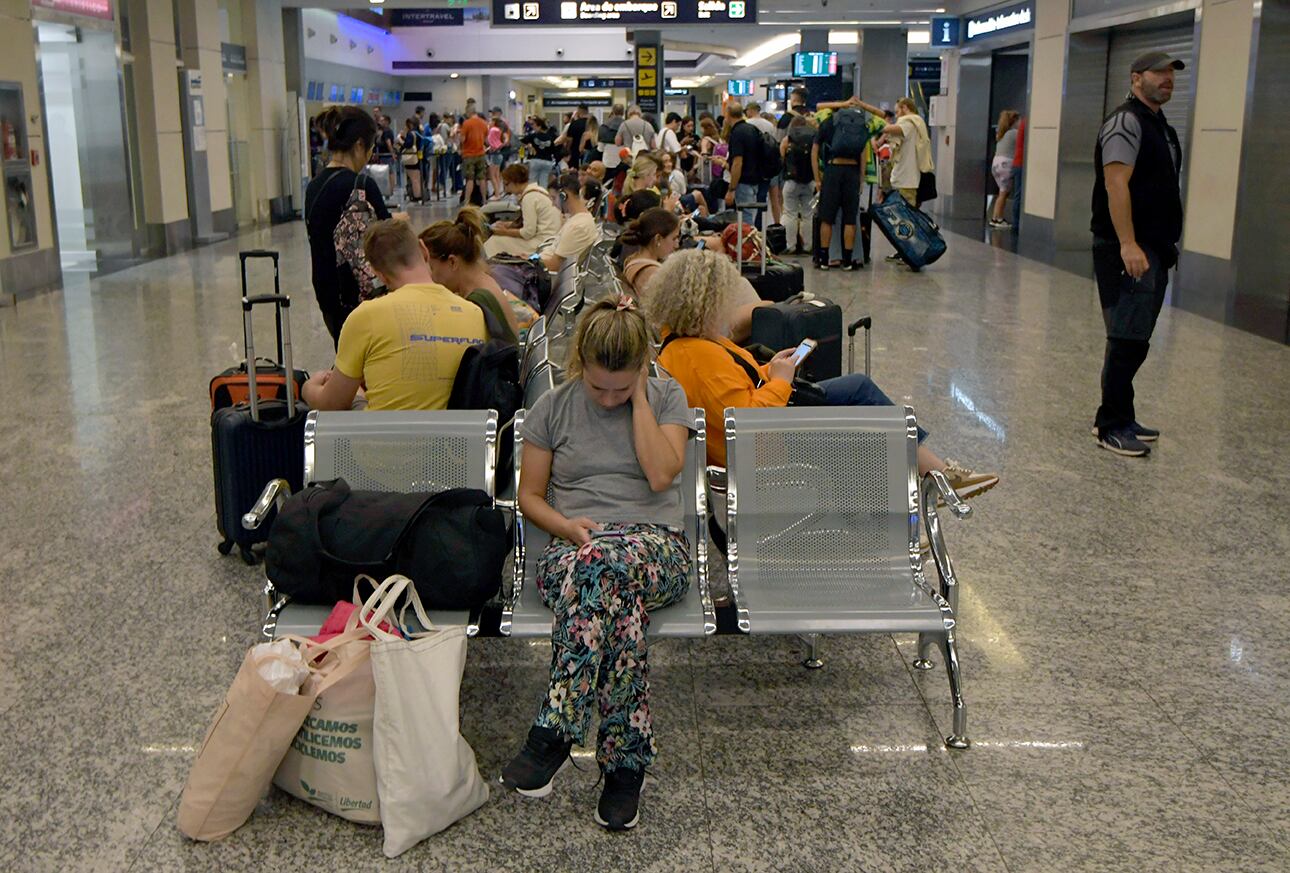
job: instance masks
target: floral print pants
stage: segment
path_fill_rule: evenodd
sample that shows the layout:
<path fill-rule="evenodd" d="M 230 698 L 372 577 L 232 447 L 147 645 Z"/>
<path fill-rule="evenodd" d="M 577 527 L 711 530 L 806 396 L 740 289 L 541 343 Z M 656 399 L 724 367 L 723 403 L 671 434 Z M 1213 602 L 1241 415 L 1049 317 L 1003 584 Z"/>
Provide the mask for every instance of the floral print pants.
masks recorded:
<path fill-rule="evenodd" d="M 649 622 L 648 611 L 678 602 L 688 590 L 690 562 L 688 541 L 683 533 L 658 525 L 610 525 L 605 528 L 624 532 L 623 536 L 593 538 L 587 546 L 578 547 L 564 539 L 553 539 L 538 564 L 538 586 L 546 605 L 554 611 L 551 676 L 548 692 L 535 724 L 553 729 L 581 744 L 588 732 L 593 702 L 599 701 L 600 719 L 597 759 L 603 769 L 644 769 L 657 757 L 649 705 L 646 632 Z"/>

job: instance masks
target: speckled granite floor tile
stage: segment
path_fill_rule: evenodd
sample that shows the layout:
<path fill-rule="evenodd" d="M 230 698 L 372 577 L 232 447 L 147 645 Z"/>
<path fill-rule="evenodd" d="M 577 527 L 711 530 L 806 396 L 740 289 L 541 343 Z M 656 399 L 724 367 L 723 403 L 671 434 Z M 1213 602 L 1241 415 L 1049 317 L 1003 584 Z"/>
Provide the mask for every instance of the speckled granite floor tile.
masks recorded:
<path fill-rule="evenodd" d="M 545 804 L 496 795 L 481 812 L 394 863 L 381 859 L 379 837 L 273 792 L 244 830 L 213 846 L 191 846 L 173 830 L 173 806 L 196 741 L 259 623 L 261 570 L 215 554 L 207 384 L 241 341 L 236 250 L 280 248 L 298 366 L 316 370 L 331 363 L 334 348 L 313 302 L 304 232 L 298 223 L 271 227 L 94 280 L 69 273 L 65 289 L 0 309 L 0 397 L 23 397 L 21 411 L 1 417 L 0 606 L 8 622 L 0 646 L 0 785 L 12 799 L 0 829 L 0 870 L 349 870 L 1001 870 L 1290 870 L 1283 823 L 1290 819 L 1290 775 L 1280 757 L 1290 679 L 1282 658 L 1290 525 L 1287 407 L 1290 349 L 1166 306 L 1136 386 L 1141 420 L 1165 432 L 1150 459 L 1138 462 L 1098 450 L 1088 430 L 1097 399 L 1103 332 L 1093 283 L 955 235 L 943 261 L 916 276 L 881 262 L 857 273 L 806 271 L 807 289 L 839 301 L 847 317 L 874 316 L 872 376 L 896 402 L 912 404 L 938 453 L 1002 474 L 1001 486 L 974 502 L 974 517 L 945 525 L 963 589 L 959 634 L 973 750 L 947 753 L 939 744 L 951 713 L 944 671 L 912 672 L 913 636 L 824 639 L 824 671 L 801 669 L 802 643 L 791 637 L 670 641 L 654 647 L 655 704 L 661 755 L 639 833 L 613 838 L 589 823 L 595 771 L 571 772 Z M 463 729 L 493 776 L 524 736 L 550 654 L 544 641 L 480 640 L 474 643 L 463 692 Z M 418 227 L 447 210 L 416 210 Z"/>

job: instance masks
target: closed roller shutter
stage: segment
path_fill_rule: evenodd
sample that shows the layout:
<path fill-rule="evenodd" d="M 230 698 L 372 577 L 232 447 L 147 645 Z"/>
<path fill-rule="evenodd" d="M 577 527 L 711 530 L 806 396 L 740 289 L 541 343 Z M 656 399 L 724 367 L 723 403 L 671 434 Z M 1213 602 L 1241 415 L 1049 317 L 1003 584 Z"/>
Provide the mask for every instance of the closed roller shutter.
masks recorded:
<path fill-rule="evenodd" d="M 1111 29 L 1104 116 L 1121 103 L 1130 89 L 1130 66 L 1137 57 L 1149 51 L 1164 51 L 1184 62 L 1186 69 L 1176 72 L 1173 98 L 1164 106 L 1163 111 L 1169 123 L 1177 132 L 1185 156 L 1188 152 L 1188 129 L 1193 101 L 1194 83 L 1193 48 L 1194 28 L 1191 13 L 1187 13 L 1185 23 L 1147 28 L 1138 26 Z"/>

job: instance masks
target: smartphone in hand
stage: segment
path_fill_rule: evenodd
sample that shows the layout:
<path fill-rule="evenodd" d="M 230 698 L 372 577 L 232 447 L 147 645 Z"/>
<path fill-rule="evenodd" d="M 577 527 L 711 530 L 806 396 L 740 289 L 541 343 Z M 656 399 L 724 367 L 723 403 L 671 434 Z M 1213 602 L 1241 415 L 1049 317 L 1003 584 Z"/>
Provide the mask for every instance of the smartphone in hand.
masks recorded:
<path fill-rule="evenodd" d="M 795 367 L 800 367 L 807 357 L 815 351 L 818 346 L 818 342 L 809 338 L 801 341 L 795 350 L 790 359 Z"/>

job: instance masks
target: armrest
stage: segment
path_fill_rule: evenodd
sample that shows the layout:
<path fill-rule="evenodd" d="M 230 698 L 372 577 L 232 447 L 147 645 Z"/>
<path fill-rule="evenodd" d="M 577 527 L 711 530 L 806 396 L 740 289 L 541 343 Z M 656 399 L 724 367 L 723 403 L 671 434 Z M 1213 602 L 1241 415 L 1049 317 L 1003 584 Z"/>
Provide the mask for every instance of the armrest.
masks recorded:
<path fill-rule="evenodd" d="M 950 486 L 943 474 L 938 471 L 932 471 L 922 479 L 921 498 L 923 517 L 931 553 L 941 584 L 941 594 L 957 617 L 958 606 L 958 583 L 942 534 L 939 515 L 936 508 L 936 496 L 938 492 L 958 518 L 965 518 L 970 512 L 970 507 L 960 499 Z"/>
<path fill-rule="evenodd" d="M 726 493 L 728 489 L 728 477 L 726 468 L 713 465 L 706 466 L 706 476 L 709 488 L 714 492 L 719 493 Z"/>
<path fill-rule="evenodd" d="M 286 498 L 290 496 L 290 484 L 284 479 L 274 479 L 266 485 L 260 497 L 250 511 L 244 514 L 242 518 L 242 526 L 248 530 L 256 530 L 263 522 L 268 515 L 271 508 L 280 509 Z"/>
<path fill-rule="evenodd" d="M 971 512 L 971 507 L 959 497 L 950 484 L 944 474 L 939 471 L 930 471 L 925 478 L 925 483 L 929 479 L 933 482 L 941 498 L 945 503 L 958 518 L 966 518 Z M 929 489 L 924 485 L 925 494 Z"/>

